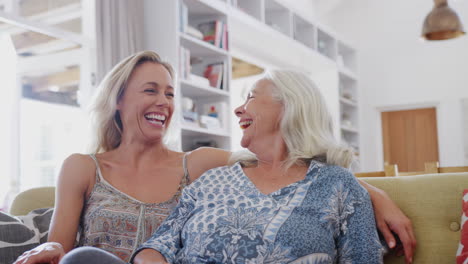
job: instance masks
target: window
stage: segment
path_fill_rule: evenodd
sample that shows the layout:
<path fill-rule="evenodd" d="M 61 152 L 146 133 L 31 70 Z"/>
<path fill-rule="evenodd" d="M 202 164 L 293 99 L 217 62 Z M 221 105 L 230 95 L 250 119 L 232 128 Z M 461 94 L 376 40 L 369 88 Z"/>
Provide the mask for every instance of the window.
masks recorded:
<path fill-rule="evenodd" d="M 88 127 L 84 103 L 90 87 L 90 72 L 93 62 L 89 59 L 90 43 L 89 38 L 84 37 L 84 12 L 81 0 L 5 0 L 0 2 L 0 72 L 2 72 L 2 95 L 0 101 L 0 122 L 8 125 L 2 126 L 6 129 L 1 132 L 0 167 L 1 182 L 8 183 L 0 185 L 0 206 L 5 210 L 12 197 L 20 191 L 34 187 L 54 185 L 63 160 L 74 152 L 84 153 L 88 139 L 85 135 Z"/>

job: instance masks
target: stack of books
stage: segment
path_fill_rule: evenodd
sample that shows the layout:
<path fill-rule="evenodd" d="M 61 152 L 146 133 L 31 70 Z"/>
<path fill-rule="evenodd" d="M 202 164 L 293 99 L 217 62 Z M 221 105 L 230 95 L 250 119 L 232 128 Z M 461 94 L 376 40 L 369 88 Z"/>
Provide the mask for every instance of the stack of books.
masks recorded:
<path fill-rule="evenodd" d="M 203 40 L 210 43 L 219 48 L 226 50 L 228 50 L 228 39 L 227 24 L 224 22 L 220 20 L 215 20 L 213 21 L 209 21 L 198 25 L 198 29 L 200 30 L 203 35 Z"/>
<path fill-rule="evenodd" d="M 202 23 L 198 23 L 197 28 L 190 26 L 188 20 L 188 9 L 185 3 L 180 4 L 179 31 L 208 42 L 221 49 L 228 50 L 228 38 L 227 25 L 224 21 L 218 20 L 210 20 Z"/>
<path fill-rule="evenodd" d="M 178 62 L 179 68 L 179 75 L 181 78 L 182 79 L 188 79 L 190 75 L 191 70 L 190 61 L 190 50 L 182 46 L 180 46 L 179 49 L 179 64 Z"/>

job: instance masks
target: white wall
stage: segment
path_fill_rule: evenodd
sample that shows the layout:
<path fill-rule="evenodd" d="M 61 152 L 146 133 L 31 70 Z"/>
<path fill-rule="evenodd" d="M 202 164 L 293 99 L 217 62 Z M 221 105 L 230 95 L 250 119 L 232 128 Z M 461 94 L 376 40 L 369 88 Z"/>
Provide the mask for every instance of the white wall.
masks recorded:
<path fill-rule="evenodd" d="M 335 9 L 319 18 L 321 22 L 333 28 L 341 35 L 355 43 L 359 51 L 358 60 L 361 95 L 361 135 L 362 169 L 366 171 L 380 170 L 383 166 L 380 111 L 388 109 L 411 108 L 420 105 L 437 105 L 439 152 L 441 166 L 453 166 L 467 164 L 464 158 L 462 98 L 468 98 L 468 36 L 453 40 L 437 42 L 425 42 L 420 39 L 421 30 L 424 19 L 432 7 L 433 1 L 427 0 L 397 0 L 389 1 L 355 0 L 353 1 L 342 1 Z M 467 28 L 468 26 L 468 1 L 456 1 L 449 3 L 458 13 Z"/>
<path fill-rule="evenodd" d="M 462 101 L 462 107 L 463 111 L 462 118 L 464 127 L 463 128 L 462 132 L 464 136 L 464 150 L 465 156 L 464 154 L 465 162 L 464 164 L 468 164 L 468 98 L 464 98 Z"/>

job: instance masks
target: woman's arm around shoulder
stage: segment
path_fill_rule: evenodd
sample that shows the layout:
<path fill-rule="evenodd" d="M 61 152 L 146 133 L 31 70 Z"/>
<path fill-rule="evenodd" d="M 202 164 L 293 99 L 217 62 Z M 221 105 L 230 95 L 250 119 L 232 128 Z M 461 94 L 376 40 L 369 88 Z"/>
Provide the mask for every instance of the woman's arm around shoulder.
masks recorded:
<path fill-rule="evenodd" d="M 95 178 L 95 174 L 96 168 L 92 159 L 88 155 L 73 154 L 64 161 L 58 179 L 55 196 L 55 205 L 48 237 L 48 243 L 45 243 L 30 251 L 25 252 L 14 264 L 50 263 L 58 263 L 63 255 L 74 247 L 76 237 L 82 209 L 89 189 Z"/>
<path fill-rule="evenodd" d="M 397 235 L 402 244 L 405 256 L 406 263 L 412 263 L 412 259 L 416 246 L 416 239 L 414 234 L 411 220 L 408 218 L 383 190 L 371 185 L 360 179 L 358 179 L 359 183 L 367 190 L 371 198 L 378 229 L 381 232 L 390 248 L 395 248 L 396 242 L 393 232 Z"/>
<path fill-rule="evenodd" d="M 187 157 L 187 167 L 189 172 L 191 183 L 197 179 L 205 172 L 210 169 L 227 165 L 229 159 L 231 155 L 231 152 L 224 150 L 215 148 L 207 147 L 201 147 L 189 153 Z"/>

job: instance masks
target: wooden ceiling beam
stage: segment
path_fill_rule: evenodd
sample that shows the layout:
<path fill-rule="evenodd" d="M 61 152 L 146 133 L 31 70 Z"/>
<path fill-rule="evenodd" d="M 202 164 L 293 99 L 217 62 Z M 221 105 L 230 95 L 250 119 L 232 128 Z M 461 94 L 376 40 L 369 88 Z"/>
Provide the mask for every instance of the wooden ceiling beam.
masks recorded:
<path fill-rule="evenodd" d="M 74 67 L 64 71 L 51 74 L 46 76 L 40 77 L 24 77 L 25 82 L 29 84 L 33 87 L 33 91 L 36 92 L 52 91 L 51 87 L 55 87 L 59 90 L 54 91 L 68 91 L 67 87 L 71 87 L 75 86 L 79 84 L 80 76 L 80 71 L 79 67 Z"/>

